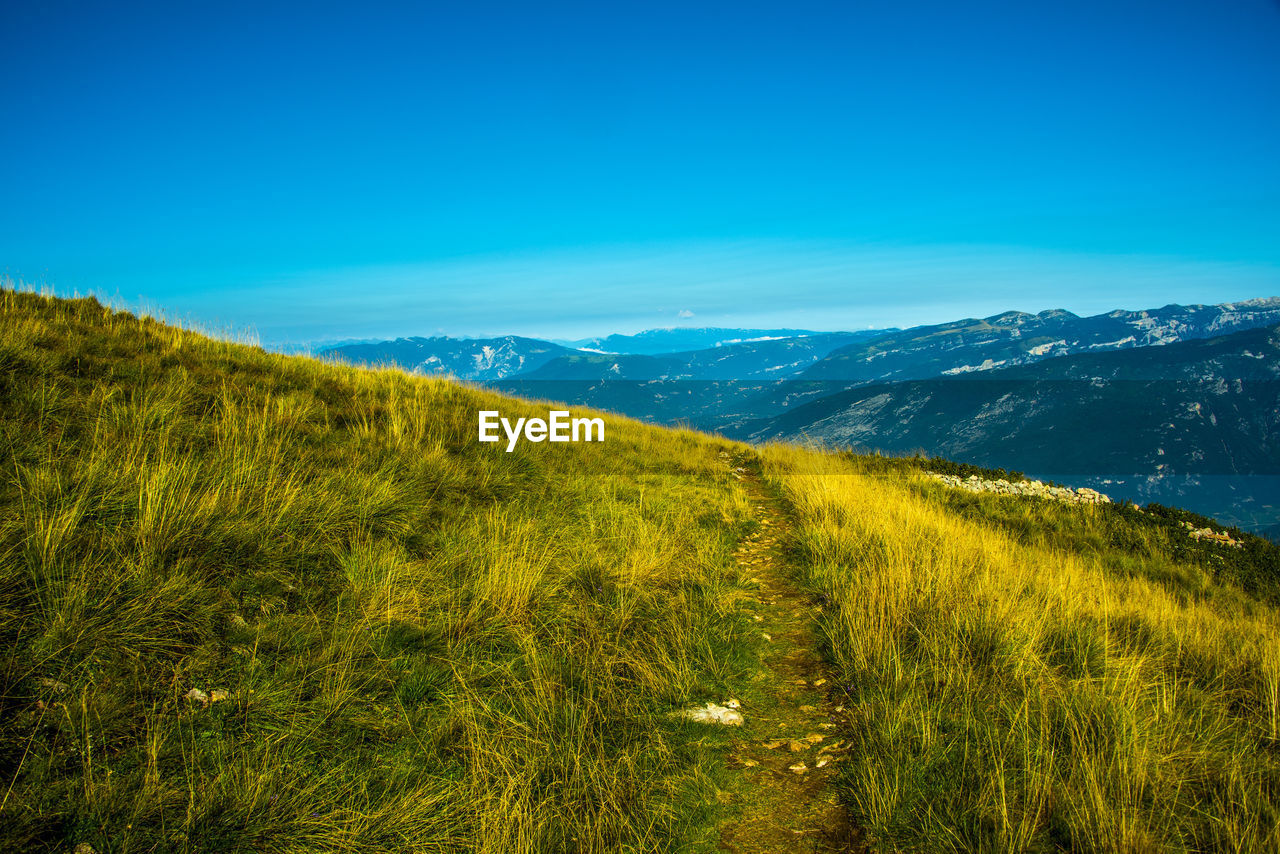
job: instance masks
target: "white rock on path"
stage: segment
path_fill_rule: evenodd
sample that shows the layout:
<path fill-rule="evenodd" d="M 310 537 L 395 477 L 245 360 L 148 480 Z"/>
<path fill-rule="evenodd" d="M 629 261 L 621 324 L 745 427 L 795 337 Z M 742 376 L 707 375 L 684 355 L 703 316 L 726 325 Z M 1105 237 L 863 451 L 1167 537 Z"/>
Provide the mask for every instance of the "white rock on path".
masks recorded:
<path fill-rule="evenodd" d="M 730 700 L 723 706 L 708 702 L 704 707 L 685 710 L 679 713 L 680 716 L 696 722 L 732 726 L 741 726 L 745 720 L 742 715 L 737 709 L 740 704 L 735 700 Z"/>

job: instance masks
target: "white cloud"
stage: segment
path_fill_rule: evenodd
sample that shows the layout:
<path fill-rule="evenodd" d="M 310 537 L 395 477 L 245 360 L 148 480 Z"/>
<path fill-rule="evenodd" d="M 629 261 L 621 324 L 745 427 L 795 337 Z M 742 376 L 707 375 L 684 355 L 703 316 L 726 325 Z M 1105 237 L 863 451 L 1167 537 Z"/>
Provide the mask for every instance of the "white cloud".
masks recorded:
<path fill-rule="evenodd" d="M 677 316 L 678 318 L 683 319 L 691 318 L 695 316 L 693 312 L 689 310 L 685 309 L 679 312 Z"/>

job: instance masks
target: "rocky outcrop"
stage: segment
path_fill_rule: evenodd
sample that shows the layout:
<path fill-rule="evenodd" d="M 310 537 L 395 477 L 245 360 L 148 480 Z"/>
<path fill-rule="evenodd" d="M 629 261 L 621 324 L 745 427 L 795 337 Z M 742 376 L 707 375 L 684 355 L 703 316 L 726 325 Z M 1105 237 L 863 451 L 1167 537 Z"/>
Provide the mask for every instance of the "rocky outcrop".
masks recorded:
<path fill-rule="evenodd" d="M 1243 542 L 1235 539 L 1228 533 L 1215 531 L 1210 528 L 1196 528 L 1192 523 L 1184 521 L 1180 525 L 1188 531 L 1188 536 L 1196 540 L 1205 540 L 1233 548 L 1243 548 Z"/>
<path fill-rule="evenodd" d="M 988 492 L 1007 495 L 1028 496 L 1054 500 L 1077 504 L 1108 504 L 1112 502 L 1108 496 L 1089 488 L 1076 488 L 1055 486 L 1035 480 L 1028 481 L 986 480 L 972 474 L 967 479 L 952 475 L 931 473 L 931 477 L 953 487 L 972 492 Z"/>

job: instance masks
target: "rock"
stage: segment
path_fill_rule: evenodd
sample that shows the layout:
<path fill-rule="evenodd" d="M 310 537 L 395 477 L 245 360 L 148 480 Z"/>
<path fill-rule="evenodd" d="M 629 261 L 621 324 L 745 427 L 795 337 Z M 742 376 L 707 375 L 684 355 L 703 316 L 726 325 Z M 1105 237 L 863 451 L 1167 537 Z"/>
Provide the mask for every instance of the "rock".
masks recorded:
<path fill-rule="evenodd" d="M 815 767 L 820 768 L 826 767 L 830 762 L 830 758 L 826 756 L 822 756 L 815 762 Z"/>
<path fill-rule="evenodd" d="M 742 714 L 734 709 L 708 702 L 703 708 L 684 710 L 679 715 L 695 722 L 733 726 L 741 726 L 744 721 Z"/>
<path fill-rule="evenodd" d="M 206 706 L 209 702 L 209 696 L 206 692 L 194 687 L 184 695 L 186 699 L 194 703 L 198 703 Z"/>
<path fill-rule="evenodd" d="M 748 768 L 757 767 L 759 764 L 759 762 L 753 759 L 745 758 L 740 760 L 743 767 Z"/>
<path fill-rule="evenodd" d="M 970 492 L 989 492 L 1002 495 L 1023 496 L 1031 496 L 1070 503 L 1083 504 L 1111 503 L 1111 498 L 1088 487 L 1076 488 L 1052 486 L 1038 481 L 1011 482 L 1002 479 L 991 481 L 982 479 L 974 474 L 963 480 L 954 476 L 939 474 L 930 474 L 933 478 L 951 487 L 963 489 Z"/>
<path fill-rule="evenodd" d="M 73 854 L 96 854 L 96 852 L 92 845 L 86 842 L 78 843 L 73 850 Z"/>
<path fill-rule="evenodd" d="M 808 742 L 811 744 L 815 744 L 824 740 L 826 736 L 822 734 L 808 734 L 803 740 Z"/>
<path fill-rule="evenodd" d="M 802 762 L 789 766 L 789 770 L 798 775 L 804 775 L 809 770 L 806 764 Z"/>
<path fill-rule="evenodd" d="M 797 753 L 802 752 L 808 749 L 808 745 L 798 740 L 790 740 L 788 744 L 788 748 L 790 752 Z"/>
<path fill-rule="evenodd" d="M 785 742 L 781 740 L 773 740 L 771 741 L 763 742 L 761 746 L 767 749 L 772 750 L 777 748 Z"/>
<path fill-rule="evenodd" d="M 767 633 L 762 633 L 761 635 L 764 640 L 768 642 L 772 642 L 772 636 Z"/>

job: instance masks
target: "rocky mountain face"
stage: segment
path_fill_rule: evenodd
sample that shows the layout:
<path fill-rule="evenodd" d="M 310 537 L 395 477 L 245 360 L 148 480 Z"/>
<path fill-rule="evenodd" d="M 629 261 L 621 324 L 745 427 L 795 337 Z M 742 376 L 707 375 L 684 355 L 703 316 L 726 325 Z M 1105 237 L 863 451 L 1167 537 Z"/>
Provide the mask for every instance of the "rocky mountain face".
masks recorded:
<path fill-rule="evenodd" d="M 502 388 L 510 393 L 572 401 L 662 423 L 686 422 L 707 429 L 736 431 L 746 422 L 775 415 L 860 385 L 947 376 L 982 376 L 988 372 L 1081 353 L 1099 353 L 1153 347 L 1280 323 L 1280 297 L 1210 306 L 1171 306 L 1145 311 L 1117 311 L 1086 318 L 1059 309 L 1033 314 L 1018 312 L 903 330 L 813 334 L 803 337 L 737 343 L 692 352 L 655 355 L 574 354 L 545 363 L 542 367 L 508 379 Z M 742 336 L 763 330 L 731 330 Z"/>
<path fill-rule="evenodd" d="M 693 351 L 750 342 L 773 340 L 821 334 L 809 330 L 791 329 L 747 329 L 711 327 L 697 328 L 680 327 L 648 330 L 632 335 L 611 335 L 601 338 L 582 339 L 570 342 L 558 342 L 575 349 L 608 353 L 653 355 Z"/>
<path fill-rule="evenodd" d="M 1280 323 L 1280 297 L 1216 305 L 1171 306 L 1146 311 L 1120 311 L 1084 318 L 1059 309 L 1034 314 L 1009 312 L 995 316 L 914 328 L 841 347 L 813 364 L 794 379 L 765 394 L 753 404 L 759 414 L 774 413 L 862 384 L 986 372 L 1078 353 L 1095 353 L 1171 344 Z"/>
<path fill-rule="evenodd" d="M 357 343 L 333 347 L 322 351 L 317 355 L 353 364 L 372 365 L 393 364 L 413 373 L 428 375 L 446 375 L 469 381 L 494 381 L 537 368 L 554 359 L 575 352 L 564 347 L 541 340 L 512 336 L 486 339 L 457 339 L 445 337 L 413 337 L 373 343 Z"/>
<path fill-rule="evenodd" d="M 1280 325 L 1201 340 L 1072 355 L 1001 369 L 855 387 L 727 431 L 738 438 L 759 441 L 778 439 L 816 441 L 828 446 L 873 449 L 899 454 L 919 451 L 984 466 L 1016 469 L 1097 488 L 1116 496 L 1183 504 L 1257 529 L 1280 516 L 1280 496 L 1271 495 L 1280 484 Z"/>
<path fill-rule="evenodd" d="M 784 378 L 796 375 L 832 351 L 853 342 L 886 333 L 879 331 L 863 331 L 855 333 L 815 333 L 793 338 L 758 340 L 687 352 L 654 355 L 581 353 L 558 358 L 537 369 L 495 384 L 495 388 L 520 396 L 560 400 L 624 413 L 643 420 L 668 424 L 682 422 L 713 428 L 726 420 L 755 417 L 756 413 L 747 403 L 771 390 Z"/>
<path fill-rule="evenodd" d="M 643 382 L 689 380 L 774 380 L 795 376 L 833 351 L 857 341 L 875 337 L 881 332 L 836 333 L 808 333 L 802 336 L 730 343 L 692 351 L 667 353 L 657 355 L 578 353 L 559 357 L 523 374 L 521 380 L 578 380 L 617 379 Z"/>

